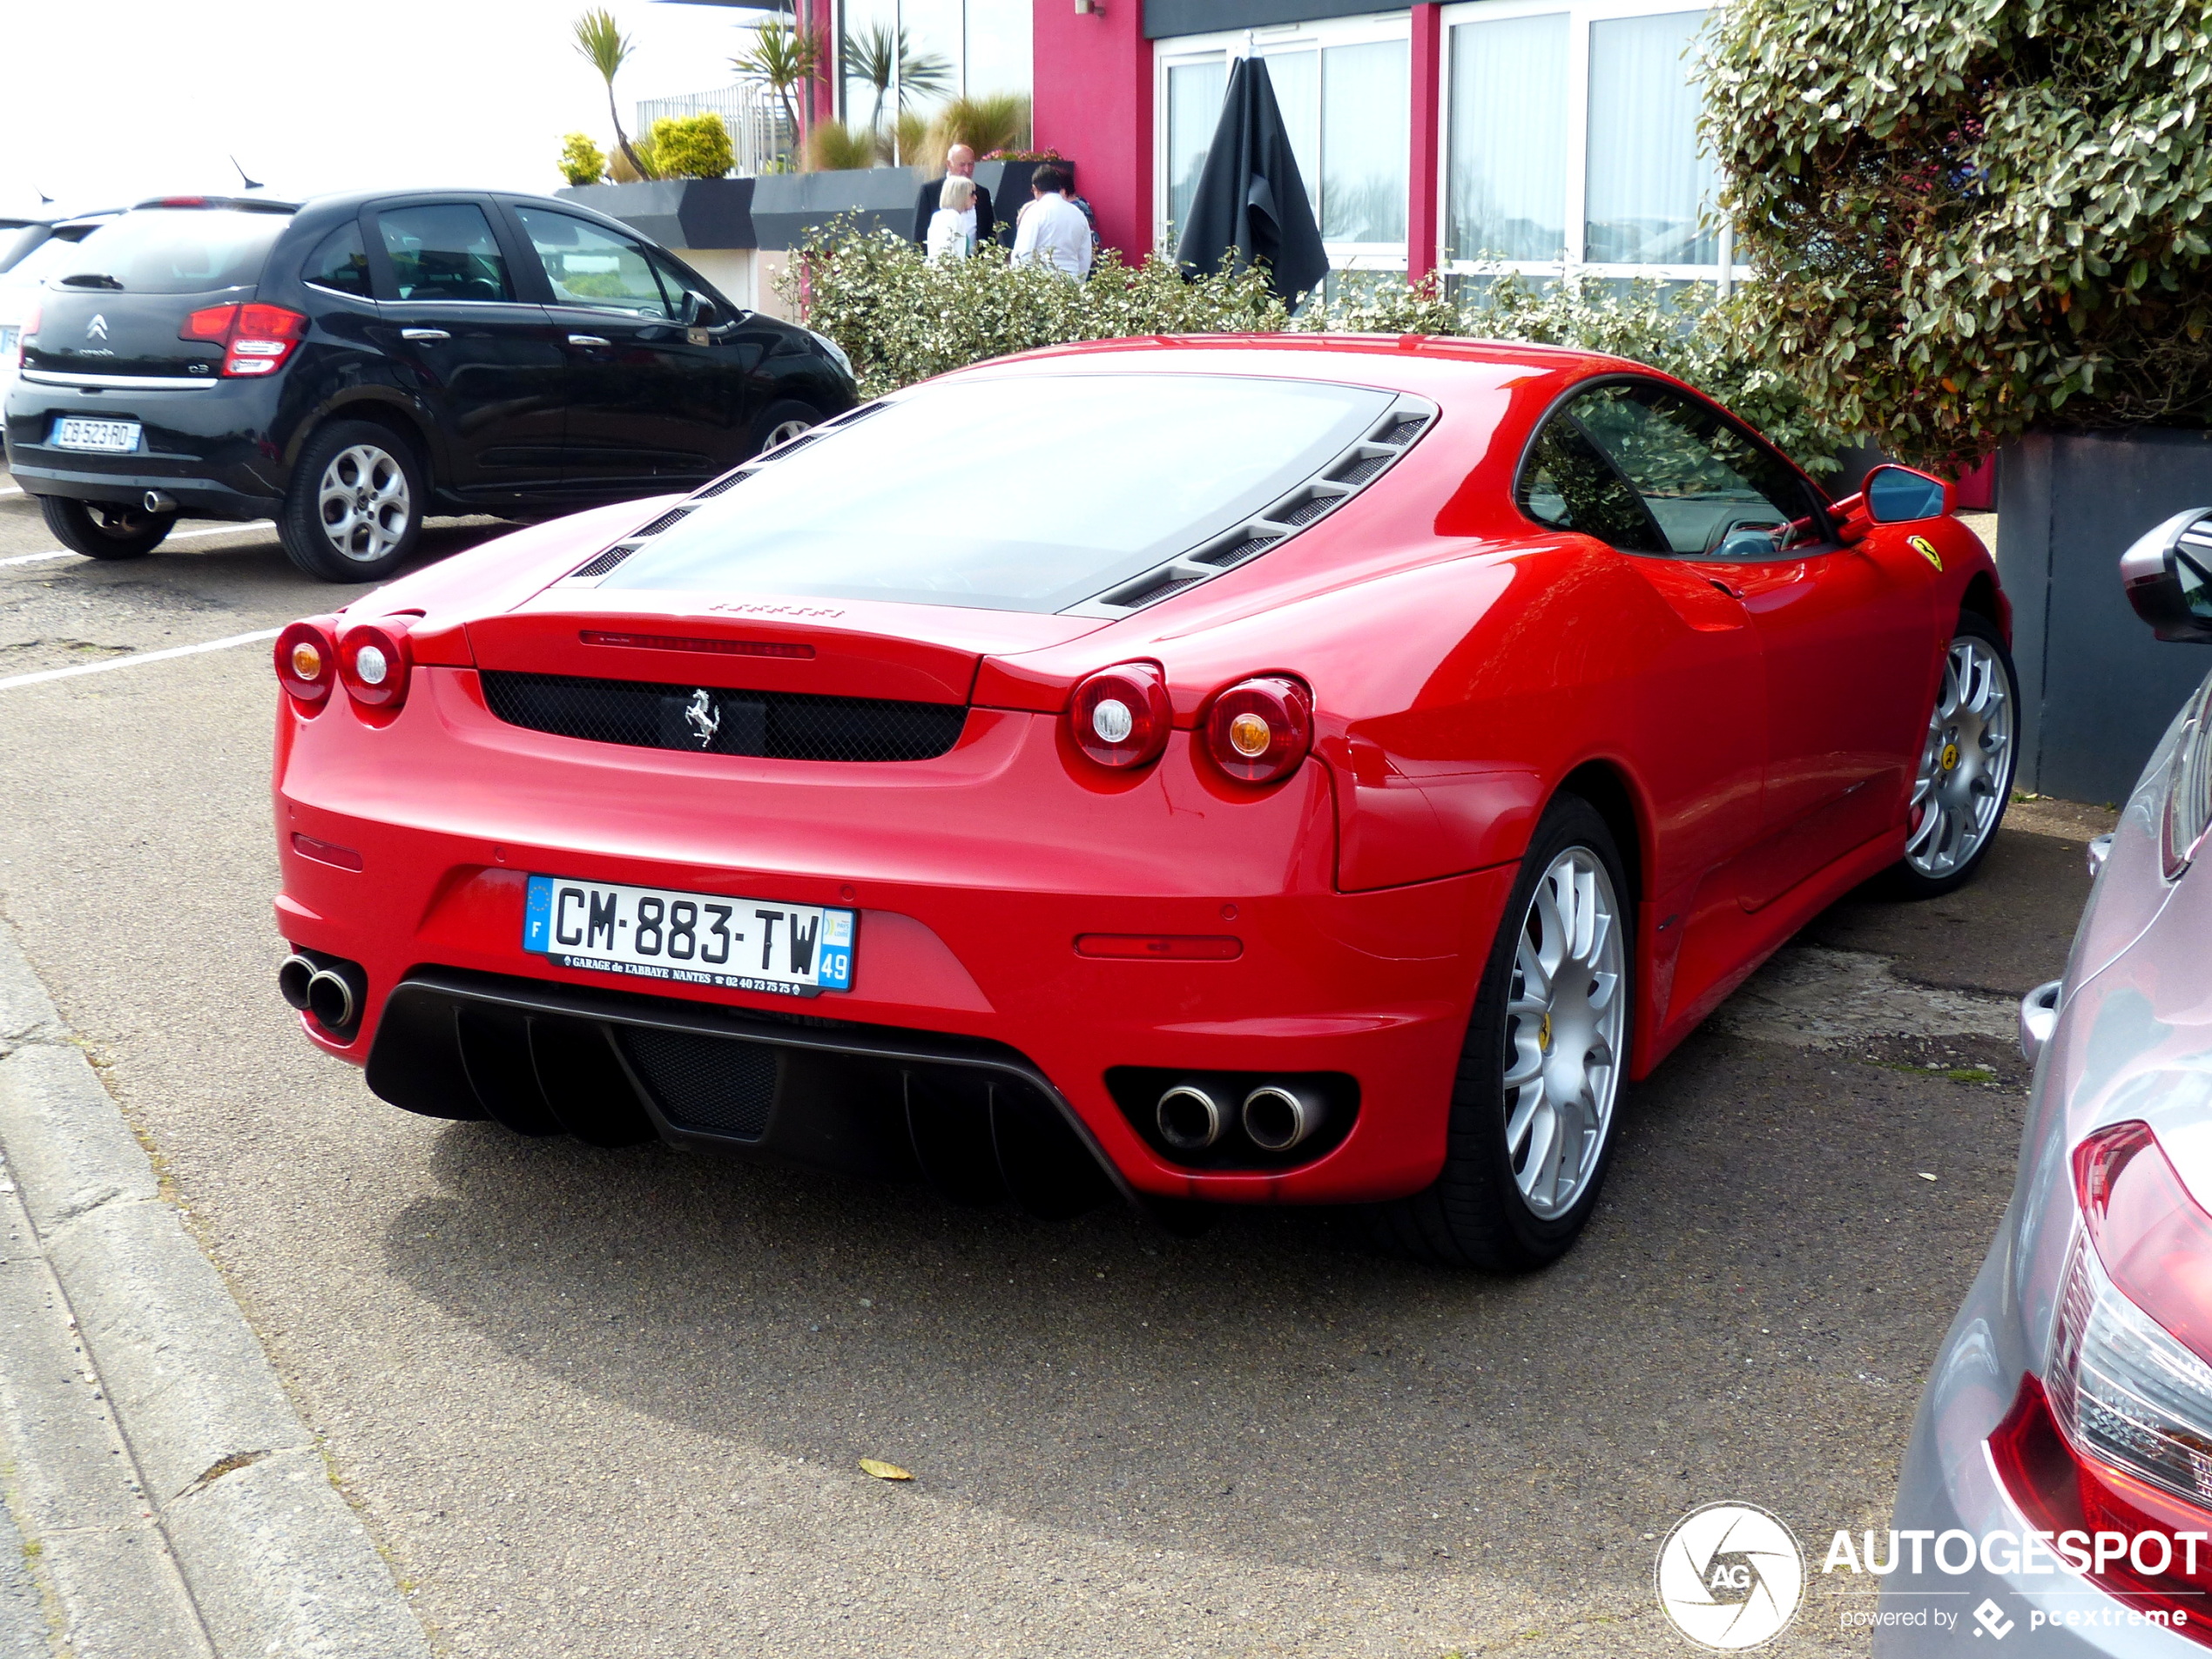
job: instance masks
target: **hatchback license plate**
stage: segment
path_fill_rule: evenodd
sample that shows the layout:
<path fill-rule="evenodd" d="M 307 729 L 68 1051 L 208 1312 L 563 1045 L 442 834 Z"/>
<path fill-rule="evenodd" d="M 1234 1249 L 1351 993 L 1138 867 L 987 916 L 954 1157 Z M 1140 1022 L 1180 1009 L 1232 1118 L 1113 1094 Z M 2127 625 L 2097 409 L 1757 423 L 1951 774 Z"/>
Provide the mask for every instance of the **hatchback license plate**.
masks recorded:
<path fill-rule="evenodd" d="M 534 875 L 529 879 L 523 947 L 563 967 L 671 981 L 805 997 L 851 988 L 855 914 L 849 910 Z"/>
<path fill-rule="evenodd" d="M 56 421 L 51 439 L 52 447 L 68 449 L 121 453 L 134 452 L 140 447 L 141 424 L 136 421 L 102 420 L 63 416 Z"/>

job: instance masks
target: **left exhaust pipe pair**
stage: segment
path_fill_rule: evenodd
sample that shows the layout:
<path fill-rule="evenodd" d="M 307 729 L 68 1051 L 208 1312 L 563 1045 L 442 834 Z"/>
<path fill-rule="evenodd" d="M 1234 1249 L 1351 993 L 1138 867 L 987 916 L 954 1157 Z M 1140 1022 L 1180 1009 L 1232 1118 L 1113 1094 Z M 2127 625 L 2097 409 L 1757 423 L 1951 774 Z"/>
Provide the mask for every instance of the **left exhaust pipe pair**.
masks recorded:
<path fill-rule="evenodd" d="M 278 969 L 278 989 L 288 1005 L 308 1015 L 332 1033 L 342 1033 L 355 1025 L 366 995 L 365 978 L 356 964 L 334 961 L 326 965 L 296 952 L 286 958 Z"/>
<path fill-rule="evenodd" d="M 1249 1090 L 1242 1103 L 1240 1118 L 1246 1137 L 1264 1152 L 1280 1153 L 1292 1150 L 1319 1130 L 1326 1115 L 1325 1103 L 1318 1094 L 1291 1085 L 1266 1083 Z M 1157 1103 L 1155 1118 L 1162 1137 L 1179 1150 L 1201 1151 L 1214 1146 L 1236 1122 L 1226 1104 L 1202 1082 L 1184 1082 L 1165 1090 Z"/>

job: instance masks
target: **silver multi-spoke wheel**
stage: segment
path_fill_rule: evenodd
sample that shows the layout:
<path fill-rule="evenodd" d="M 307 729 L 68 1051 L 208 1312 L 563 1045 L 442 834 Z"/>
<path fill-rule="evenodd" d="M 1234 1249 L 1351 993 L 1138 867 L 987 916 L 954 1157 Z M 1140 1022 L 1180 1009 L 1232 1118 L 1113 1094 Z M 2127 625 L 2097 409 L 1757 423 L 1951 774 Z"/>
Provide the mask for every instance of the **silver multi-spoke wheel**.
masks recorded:
<path fill-rule="evenodd" d="M 2014 712 L 2010 678 L 1998 648 L 1973 633 L 1960 633 L 1951 644 L 1912 797 L 1905 861 L 1913 873 L 1932 880 L 1952 876 L 1973 860 L 1994 830 L 2003 811 L 2013 757 Z"/>
<path fill-rule="evenodd" d="M 798 437 L 811 429 L 816 422 L 804 419 L 787 419 L 772 427 L 766 435 L 763 446 L 763 453 L 775 448 Z"/>
<path fill-rule="evenodd" d="M 1574 1209 L 1596 1174 L 1608 1138 L 1618 1088 L 1626 1014 L 1623 936 L 1614 887 L 1605 865 L 1591 849 L 1575 845 L 1559 853 L 1539 880 L 1522 921 L 1507 996 L 1503 1082 L 1507 1157 L 1522 1199 L 1534 1217 L 1554 1220 Z"/>
<path fill-rule="evenodd" d="M 333 548 L 347 559 L 365 563 L 385 557 L 405 538 L 412 518 L 411 497 L 406 470 L 390 453 L 373 443 L 357 443 L 338 451 L 325 467 L 318 489 L 317 508 L 323 531 Z"/>

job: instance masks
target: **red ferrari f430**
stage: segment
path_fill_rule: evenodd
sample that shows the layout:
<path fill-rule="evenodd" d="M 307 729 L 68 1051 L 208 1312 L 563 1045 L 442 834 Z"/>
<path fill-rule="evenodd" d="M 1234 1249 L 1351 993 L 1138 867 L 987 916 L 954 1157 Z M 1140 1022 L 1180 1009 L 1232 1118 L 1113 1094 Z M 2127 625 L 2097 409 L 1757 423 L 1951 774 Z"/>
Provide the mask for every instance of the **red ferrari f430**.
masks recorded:
<path fill-rule="evenodd" d="M 1587 1223 L 1605 1177 L 1625 1082 L 1643 1076 L 1812 914 L 1878 873 L 1923 895 L 1963 882 L 1986 850 L 2008 798 L 2017 698 L 1993 562 L 1932 478 L 1890 466 L 1835 501 L 1757 435 L 1692 389 L 1627 361 L 1567 350 L 1420 338 L 1216 338 L 1105 342 L 984 364 L 859 407 L 684 497 L 612 507 L 519 531 L 287 630 L 277 643 L 280 986 L 310 1036 L 400 1108 L 539 1134 L 743 1149 L 1065 1216 L 1097 1202 L 1366 1204 L 1403 1247 L 1438 1261 L 1511 1271 L 1554 1259 Z"/>

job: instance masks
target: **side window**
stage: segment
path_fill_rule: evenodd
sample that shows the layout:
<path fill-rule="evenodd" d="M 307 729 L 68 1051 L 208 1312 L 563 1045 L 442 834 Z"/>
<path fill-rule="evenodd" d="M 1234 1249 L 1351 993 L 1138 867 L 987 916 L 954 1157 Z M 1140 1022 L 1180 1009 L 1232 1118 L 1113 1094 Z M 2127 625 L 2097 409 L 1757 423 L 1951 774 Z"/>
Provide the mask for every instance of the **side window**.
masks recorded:
<path fill-rule="evenodd" d="M 619 311 L 643 318 L 665 319 L 674 314 L 673 296 L 664 293 L 644 248 L 636 241 L 567 214 L 539 208 L 516 207 L 516 213 L 546 272 L 556 303 Z"/>
<path fill-rule="evenodd" d="M 1664 537 L 1664 550 L 1681 555 L 1757 560 L 1819 543 L 1825 531 L 1812 493 L 1792 469 L 1706 404 L 1649 381 L 1608 382 L 1574 401 L 1566 412 L 1635 492 Z"/>
<path fill-rule="evenodd" d="M 515 297 L 503 256 L 482 210 L 474 204 L 456 203 L 408 206 L 381 211 L 378 215 L 381 235 L 393 267 L 397 295 L 401 300 L 509 301 Z"/>
<path fill-rule="evenodd" d="M 1557 411 L 1547 421 L 1525 462 L 1517 493 L 1518 506 L 1530 517 L 1550 527 L 1588 534 L 1628 552 L 1663 553 L 1670 550 L 1668 541 L 1635 491 L 1597 448 L 1574 416 L 1570 408 Z"/>
<path fill-rule="evenodd" d="M 366 253 L 357 221 L 343 226 L 327 236 L 307 260 L 303 280 L 315 286 L 365 299 L 370 298 L 371 291 Z"/>

